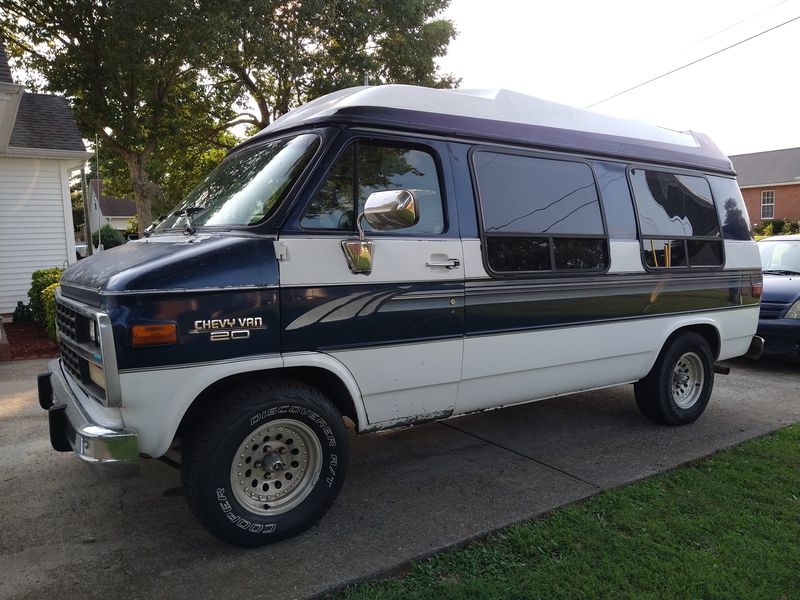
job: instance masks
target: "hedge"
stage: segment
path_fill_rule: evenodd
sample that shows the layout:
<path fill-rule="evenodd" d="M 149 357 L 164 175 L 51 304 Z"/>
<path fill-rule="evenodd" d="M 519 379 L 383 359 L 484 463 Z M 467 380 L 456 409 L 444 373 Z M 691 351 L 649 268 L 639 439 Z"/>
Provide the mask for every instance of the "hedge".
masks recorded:
<path fill-rule="evenodd" d="M 33 315 L 33 319 L 38 323 L 44 326 L 48 325 L 47 317 L 45 313 L 45 309 L 42 298 L 42 291 L 47 288 L 58 282 L 64 269 L 59 267 L 37 270 L 32 273 L 32 284 L 28 293 L 29 301 L 29 305 Z"/>
<path fill-rule="evenodd" d="M 103 248 L 107 250 L 125 244 L 125 239 L 120 232 L 109 225 L 104 225 L 99 231 L 95 231 L 92 235 L 92 242 L 94 246 L 99 246 L 98 241 L 101 237 L 102 239 Z"/>
<path fill-rule="evenodd" d="M 48 337 L 54 341 L 57 341 L 56 328 L 56 313 L 55 290 L 59 287 L 60 283 L 55 283 L 42 290 L 41 295 L 41 299 L 46 317 L 46 330 Z"/>

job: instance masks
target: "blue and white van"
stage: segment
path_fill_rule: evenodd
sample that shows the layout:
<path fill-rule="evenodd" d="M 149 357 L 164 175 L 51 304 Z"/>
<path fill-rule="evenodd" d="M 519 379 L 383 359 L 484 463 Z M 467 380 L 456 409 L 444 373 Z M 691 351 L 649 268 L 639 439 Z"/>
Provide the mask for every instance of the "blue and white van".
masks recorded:
<path fill-rule="evenodd" d="M 324 514 L 342 486 L 348 462 L 348 427 L 366 433 L 587 390 L 633 382 L 637 403 L 646 417 L 671 426 L 689 423 L 701 416 L 711 395 L 716 361 L 758 352 L 757 327 L 762 279 L 759 257 L 731 163 L 707 137 L 599 115 L 505 91 L 437 90 L 395 85 L 341 90 L 297 108 L 239 146 L 147 237 L 78 262 L 64 273 L 56 302 L 61 355 L 39 379 L 40 402 L 49 412 L 52 445 L 99 467 L 118 470 L 147 458 L 178 457 L 191 510 L 215 536 L 235 544 L 254 547 L 304 531 Z"/>

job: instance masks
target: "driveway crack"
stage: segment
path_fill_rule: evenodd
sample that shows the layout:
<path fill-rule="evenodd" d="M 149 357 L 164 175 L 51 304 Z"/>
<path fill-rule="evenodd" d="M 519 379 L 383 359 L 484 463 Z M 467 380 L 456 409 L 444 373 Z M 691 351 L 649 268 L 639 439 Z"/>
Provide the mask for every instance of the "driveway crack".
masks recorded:
<path fill-rule="evenodd" d="M 560 468 L 523 453 L 471 432 L 458 427 L 451 423 L 446 421 L 438 421 L 439 424 L 445 426 L 496 447 L 512 453 L 518 456 L 560 473 L 570 478 L 585 484 L 598 490 L 603 489 L 600 485 L 594 483 L 580 477 Z"/>

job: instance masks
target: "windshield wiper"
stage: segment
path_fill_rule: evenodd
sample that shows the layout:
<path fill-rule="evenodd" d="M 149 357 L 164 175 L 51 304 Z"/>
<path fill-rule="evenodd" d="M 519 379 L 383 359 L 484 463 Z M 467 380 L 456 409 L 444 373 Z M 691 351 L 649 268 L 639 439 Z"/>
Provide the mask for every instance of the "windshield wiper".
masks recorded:
<path fill-rule="evenodd" d="M 207 207 L 188 207 L 174 212 L 171 216 L 185 217 L 187 224 L 183 232 L 186 235 L 193 235 L 196 231 L 193 221 L 193 215 L 206 210 Z"/>
<path fill-rule="evenodd" d="M 761 271 L 766 274 L 792 275 L 800 275 L 800 272 L 792 270 L 784 269 L 769 269 Z"/>

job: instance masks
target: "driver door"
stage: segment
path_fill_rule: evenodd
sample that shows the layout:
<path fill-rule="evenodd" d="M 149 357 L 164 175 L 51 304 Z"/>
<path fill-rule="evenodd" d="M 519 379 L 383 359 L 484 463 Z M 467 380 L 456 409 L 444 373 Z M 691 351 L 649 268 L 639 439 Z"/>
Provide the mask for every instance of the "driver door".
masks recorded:
<path fill-rule="evenodd" d="M 370 426 L 387 427 L 397 424 L 445 417 L 452 412 L 458 391 L 463 353 L 464 277 L 462 249 L 449 188 L 450 175 L 443 144 L 383 136 L 351 134 L 334 152 L 325 169 L 325 176 L 310 192 L 280 235 L 286 257 L 280 261 L 282 346 L 285 352 L 311 351 L 325 352 L 343 363 L 355 377 L 361 392 Z M 366 239 L 373 242 L 372 271 L 368 274 L 352 272 L 342 248 L 342 241 L 358 239 L 356 222 L 367 198 L 373 192 L 402 189 L 411 191 L 417 199 L 420 220 L 409 228 L 375 232 L 362 220 Z"/>

